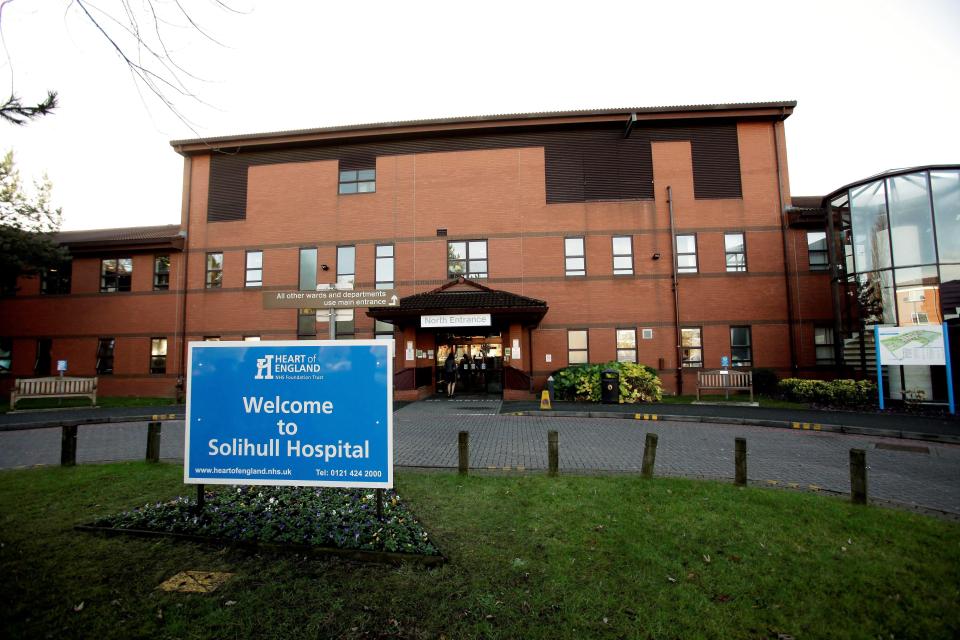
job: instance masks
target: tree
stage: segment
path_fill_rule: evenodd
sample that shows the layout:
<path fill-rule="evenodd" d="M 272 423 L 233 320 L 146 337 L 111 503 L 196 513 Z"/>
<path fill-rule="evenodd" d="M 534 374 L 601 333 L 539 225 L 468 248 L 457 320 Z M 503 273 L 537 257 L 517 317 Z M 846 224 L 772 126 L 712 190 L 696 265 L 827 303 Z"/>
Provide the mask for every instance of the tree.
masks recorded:
<path fill-rule="evenodd" d="M 54 209 L 51 204 L 52 184 L 46 176 L 34 184 L 32 193 L 25 190 L 15 165 L 13 152 L 9 150 L 0 162 L 0 282 L 6 288 L 10 288 L 18 275 L 34 275 L 45 269 L 53 268 L 69 258 L 67 251 L 56 243 L 51 235 L 59 229 L 61 222 L 61 208 Z"/>

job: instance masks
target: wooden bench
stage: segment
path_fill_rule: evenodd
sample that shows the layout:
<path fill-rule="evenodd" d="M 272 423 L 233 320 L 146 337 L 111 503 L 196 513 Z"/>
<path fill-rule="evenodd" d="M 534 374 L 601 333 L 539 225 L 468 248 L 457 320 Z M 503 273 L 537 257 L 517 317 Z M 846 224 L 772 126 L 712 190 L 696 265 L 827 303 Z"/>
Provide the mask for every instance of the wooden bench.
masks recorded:
<path fill-rule="evenodd" d="M 730 391 L 749 391 L 751 404 L 753 400 L 752 372 L 748 371 L 716 370 L 698 372 L 697 379 L 697 400 L 700 400 L 702 390 L 723 390 L 728 400 Z"/>
<path fill-rule="evenodd" d="M 16 401 L 27 398 L 48 398 L 87 397 L 91 399 L 92 404 L 96 406 L 97 384 L 97 378 L 65 377 L 57 377 L 17 379 L 11 392 L 10 405 L 11 411 L 15 409 Z"/>

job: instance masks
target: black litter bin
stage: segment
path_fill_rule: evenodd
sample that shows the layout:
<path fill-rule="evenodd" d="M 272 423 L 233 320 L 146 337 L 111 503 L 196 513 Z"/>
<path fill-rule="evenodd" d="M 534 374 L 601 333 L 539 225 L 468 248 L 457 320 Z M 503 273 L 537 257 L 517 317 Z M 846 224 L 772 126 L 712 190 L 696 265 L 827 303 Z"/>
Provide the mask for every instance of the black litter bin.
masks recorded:
<path fill-rule="evenodd" d="M 619 404 L 619 372 L 615 370 L 605 370 L 601 372 L 601 399 L 603 403 Z"/>

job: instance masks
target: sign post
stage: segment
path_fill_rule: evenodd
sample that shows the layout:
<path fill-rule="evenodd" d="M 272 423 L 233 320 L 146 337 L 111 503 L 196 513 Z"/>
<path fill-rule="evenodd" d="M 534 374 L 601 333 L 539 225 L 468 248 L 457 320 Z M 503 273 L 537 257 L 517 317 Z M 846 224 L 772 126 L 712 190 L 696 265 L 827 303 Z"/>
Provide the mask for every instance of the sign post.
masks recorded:
<path fill-rule="evenodd" d="M 350 341 L 192 342 L 189 347 L 184 465 L 185 484 L 222 484 L 389 488 L 393 486 L 392 394 L 393 370 L 390 340 L 356 340 Z"/>
<path fill-rule="evenodd" d="M 879 406 L 881 410 L 885 408 L 882 375 L 882 366 L 918 366 L 945 365 L 946 369 L 949 409 L 955 415 L 955 406 L 947 323 L 941 325 L 925 325 L 902 327 L 888 327 L 877 325 L 874 328 Z"/>

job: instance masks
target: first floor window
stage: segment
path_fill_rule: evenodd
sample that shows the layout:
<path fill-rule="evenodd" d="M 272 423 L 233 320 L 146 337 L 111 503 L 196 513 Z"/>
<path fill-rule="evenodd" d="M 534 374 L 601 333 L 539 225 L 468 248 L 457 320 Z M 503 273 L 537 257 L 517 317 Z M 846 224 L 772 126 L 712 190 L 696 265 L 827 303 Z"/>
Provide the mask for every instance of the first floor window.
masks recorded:
<path fill-rule="evenodd" d="M 150 370 L 150 374 L 166 374 L 167 347 L 167 338 L 163 337 L 151 338 L 151 347 Z"/>
<path fill-rule="evenodd" d="M 132 270 L 132 258 L 125 258 L 101 259 L 101 279 L 100 292 L 125 292 L 131 290 Z"/>
<path fill-rule="evenodd" d="M 808 256 L 809 269 L 812 271 L 824 271 L 829 269 L 828 247 L 825 231 L 807 232 Z"/>
<path fill-rule="evenodd" d="M 676 249 L 677 273 L 696 273 L 698 269 L 696 243 L 696 236 L 692 234 L 687 235 L 676 235 Z"/>
<path fill-rule="evenodd" d="M 571 237 L 564 239 L 565 265 L 565 276 L 585 276 L 585 246 L 583 237 Z"/>
<path fill-rule="evenodd" d="M 568 330 L 568 364 L 583 364 L 589 362 L 588 353 L 588 330 Z"/>
<path fill-rule="evenodd" d="M 12 358 L 13 342 L 12 338 L 0 338 L 0 374 L 10 374 L 12 367 Z"/>
<path fill-rule="evenodd" d="M 614 236 L 612 240 L 613 264 L 613 275 L 633 275 L 632 236 Z"/>
<path fill-rule="evenodd" d="M 617 362 L 626 362 L 637 363 L 636 329 L 616 329 L 617 353 Z"/>
<path fill-rule="evenodd" d="M 70 292 L 72 271 L 72 262 L 68 260 L 60 263 L 57 267 L 54 267 L 44 270 L 41 275 L 40 286 L 40 293 L 48 295 L 69 294 Z"/>
<path fill-rule="evenodd" d="M 154 257 L 154 275 L 153 290 L 169 290 L 170 261 L 170 255 L 158 255 Z"/>
<path fill-rule="evenodd" d="M 487 240 L 475 240 L 473 241 L 462 241 L 448 242 L 448 277 L 452 279 L 462 276 L 472 278 L 488 278 L 488 263 Z"/>
<path fill-rule="evenodd" d="M 202 341 L 221 341 L 221 337 L 219 336 L 204 336 Z"/>
<path fill-rule="evenodd" d="M 114 359 L 115 338 L 99 338 L 98 345 L 96 363 L 96 372 L 99 374 L 113 374 Z"/>
<path fill-rule="evenodd" d="M 243 336 L 242 340 L 246 342 L 258 342 L 261 340 L 260 336 Z"/>
<path fill-rule="evenodd" d="M 245 287 L 262 287 L 263 265 L 263 252 L 259 250 L 246 251 Z"/>
<path fill-rule="evenodd" d="M 682 363 L 682 367 L 702 367 L 703 363 L 702 328 L 681 328 L 681 341 Z"/>
<path fill-rule="evenodd" d="M 302 291 L 312 291 L 316 289 L 317 281 L 317 249 L 313 248 L 301 248 L 299 258 L 299 289 Z"/>
<path fill-rule="evenodd" d="M 736 367 L 748 367 L 752 366 L 752 351 L 751 328 L 748 326 L 730 327 L 731 361 L 731 366 Z"/>
<path fill-rule="evenodd" d="M 832 327 L 814 327 L 815 356 L 817 365 L 830 365 L 835 364 L 834 339 L 834 332 Z"/>
<path fill-rule="evenodd" d="M 353 288 L 355 283 L 355 257 L 356 251 L 355 246 L 342 246 L 337 248 L 337 288 Z"/>
<path fill-rule="evenodd" d="M 222 288 L 223 264 L 223 253 L 217 252 L 215 253 L 206 253 L 206 269 L 205 288 Z"/>
<path fill-rule="evenodd" d="M 344 170 L 339 172 L 339 194 L 371 193 L 376 191 L 376 169 L 361 169 L 359 170 Z"/>
<path fill-rule="evenodd" d="M 747 268 L 744 233 L 728 233 L 724 235 L 725 247 L 726 272 L 746 272 Z"/>

